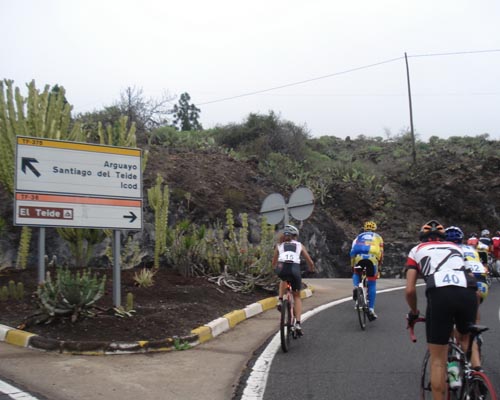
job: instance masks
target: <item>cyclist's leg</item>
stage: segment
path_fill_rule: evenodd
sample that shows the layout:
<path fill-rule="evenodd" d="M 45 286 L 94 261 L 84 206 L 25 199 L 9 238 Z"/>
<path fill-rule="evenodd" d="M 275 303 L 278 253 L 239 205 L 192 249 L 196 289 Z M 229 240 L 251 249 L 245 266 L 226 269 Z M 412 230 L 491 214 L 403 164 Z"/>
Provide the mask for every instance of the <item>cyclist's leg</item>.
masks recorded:
<path fill-rule="evenodd" d="M 438 400 L 445 399 L 445 393 L 447 388 L 446 384 L 447 366 L 448 344 L 430 344 L 429 342 L 428 347 L 430 354 L 431 391 L 432 389 L 433 400 Z"/>
<path fill-rule="evenodd" d="M 426 317 L 426 337 L 430 354 L 431 376 L 431 385 L 433 400 L 438 399 L 444 399 L 446 390 L 447 359 L 448 351 L 448 341 L 453 332 L 454 320 L 454 308 L 456 303 L 461 300 L 457 297 L 461 289 L 466 289 L 457 287 L 447 286 L 446 287 L 432 288 L 426 291 L 427 302 Z"/>
<path fill-rule="evenodd" d="M 300 324 L 301 320 L 302 308 L 302 304 L 300 296 L 300 292 L 302 283 L 300 269 L 300 264 L 293 264 L 292 269 L 291 279 L 290 280 L 292 288 L 292 292 L 294 297 L 294 313 L 297 323 Z"/>
<path fill-rule="evenodd" d="M 376 302 L 376 281 L 378 272 L 377 271 L 377 266 L 373 262 L 369 261 L 367 264 L 367 277 L 368 299 L 368 304 L 370 309 L 374 310 Z"/>

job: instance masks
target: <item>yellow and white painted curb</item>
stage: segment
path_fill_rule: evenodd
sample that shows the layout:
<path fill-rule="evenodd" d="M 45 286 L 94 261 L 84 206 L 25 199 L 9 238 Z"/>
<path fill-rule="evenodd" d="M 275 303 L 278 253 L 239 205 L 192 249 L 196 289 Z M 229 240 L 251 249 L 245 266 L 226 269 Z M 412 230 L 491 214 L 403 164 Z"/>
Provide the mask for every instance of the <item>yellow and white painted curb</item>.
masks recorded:
<path fill-rule="evenodd" d="M 189 348 L 208 341 L 232 329 L 240 323 L 259 314 L 276 307 L 278 298 L 273 296 L 249 305 L 242 309 L 233 311 L 191 331 L 191 335 L 183 337 L 176 337 L 157 340 L 130 342 L 89 342 L 61 341 L 47 338 L 31 333 L 0 324 L 0 340 L 13 345 L 47 351 L 52 351 L 69 354 L 92 355 L 122 354 L 167 351 Z M 309 287 L 300 291 L 301 298 L 312 297 L 313 288 Z"/>
<path fill-rule="evenodd" d="M 191 331 L 193 334 L 198 336 L 200 343 L 206 342 L 233 328 L 238 324 L 248 319 L 265 311 L 276 308 L 278 298 L 276 296 L 264 299 L 250 305 L 242 309 L 233 311 L 227 314 Z M 308 288 L 301 290 L 301 298 L 312 297 L 313 288 L 309 286 Z"/>

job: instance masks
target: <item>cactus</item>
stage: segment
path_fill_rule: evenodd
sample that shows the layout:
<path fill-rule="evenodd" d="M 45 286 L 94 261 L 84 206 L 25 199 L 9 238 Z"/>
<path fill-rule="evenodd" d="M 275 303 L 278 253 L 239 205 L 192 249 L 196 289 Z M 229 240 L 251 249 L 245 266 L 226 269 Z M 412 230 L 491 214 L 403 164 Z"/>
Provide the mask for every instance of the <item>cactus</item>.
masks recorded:
<path fill-rule="evenodd" d="M 24 284 L 22 282 L 18 282 L 16 286 L 17 299 L 20 300 L 22 300 L 24 297 Z"/>
<path fill-rule="evenodd" d="M 160 256 L 166 251 L 166 244 L 168 225 L 169 187 L 165 185 L 162 192 L 161 188 L 163 181 L 163 179 L 158 173 L 156 181 L 156 185 L 147 191 L 149 203 L 154 212 L 155 218 L 155 237 L 154 260 L 154 268 L 159 268 L 159 262 Z"/>
<path fill-rule="evenodd" d="M 129 312 L 134 309 L 134 298 L 133 293 L 129 292 L 128 291 L 126 298 L 126 305 L 125 309 L 128 313 Z"/>
<path fill-rule="evenodd" d="M 13 299 L 17 299 L 16 285 L 14 281 L 12 280 L 11 279 L 8 283 L 8 293 L 10 298 Z"/>
<path fill-rule="evenodd" d="M 8 300 L 9 295 L 9 291 L 7 287 L 8 286 L 2 286 L 0 290 L 0 301 L 4 301 Z"/>

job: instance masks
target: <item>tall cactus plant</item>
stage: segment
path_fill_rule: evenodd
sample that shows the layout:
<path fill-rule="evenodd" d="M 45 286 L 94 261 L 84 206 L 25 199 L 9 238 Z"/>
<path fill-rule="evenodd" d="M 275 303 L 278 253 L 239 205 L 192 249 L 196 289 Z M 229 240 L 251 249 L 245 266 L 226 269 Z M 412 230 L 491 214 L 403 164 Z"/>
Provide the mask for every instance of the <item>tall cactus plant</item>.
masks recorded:
<path fill-rule="evenodd" d="M 56 86 L 51 89 L 49 85 L 45 86 L 43 92 L 37 89 L 34 80 L 27 84 L 28 96 L 24 98 L 19 88 L 15 87 L 13 80 L 2 80 L 0 84 L 0 181 L 10 193 L 14 193 L 15 153 L 16 136 L 21 135 L 57 139 L 64 139 L 76 141 L 85 141 L 85 135 L 78 122 L 71 127 L 71 112 L 72 106 L 66 101 L 64 88 Z M 23 226 L 17 260 L 17 268 L 25 268 L 31 239 L 31 228 Z"/>
<path fill-rule="evenodd" d="M 161 255 L 165 252 L 166 248 L 168 221 L 169 191 L 167 184 L 162 188 L 163 178 L 157 174 L 156 185 L 147 191 L 149 204 L 153 210 L 155 217 L 155 238 L 154 261 L 154 268 L 159 268 L 159 260 Z"/>

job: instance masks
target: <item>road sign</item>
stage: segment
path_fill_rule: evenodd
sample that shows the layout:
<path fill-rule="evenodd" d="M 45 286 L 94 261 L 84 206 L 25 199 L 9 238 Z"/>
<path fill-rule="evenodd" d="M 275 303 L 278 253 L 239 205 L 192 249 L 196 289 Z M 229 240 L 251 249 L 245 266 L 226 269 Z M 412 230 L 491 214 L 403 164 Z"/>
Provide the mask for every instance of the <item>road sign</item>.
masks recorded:
<path fill-rule="evenodd" d="M 136 149 L 52 140 L 41 138 L 17 137 L 14 221 L 15 225 L 28 225 L 74 227 L 142 230 L 142 194 L 141 149 Z"/>
<path fill-rule="evenodd" d="M 124 148 L 83 143 L 59 141 L 40 138 L 17 137 L 16 170 L 16 191 L 23 191 L 47 193 L 75 194 L 127 198 L 142 198 L 141 171 L 141 149 Z"/>
<path fill-rule="evenodd" d="M 312 213 L 314 206 L 314 197 L 312 191 L 306 187 L 302 187 L 295 190 L 290 197 L 288 205 L 281 194 L 275 193 L 268 195 L 264 200 L 261 207 L 260 213 L 267 218 L 267 222 L 270 224 L 278 224 L 285 217 L 285 224 L 288 224 L 289 218 L 288 214 L 289 210 L 293 218 L 300 221 L 307 219 Z"/>

